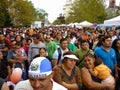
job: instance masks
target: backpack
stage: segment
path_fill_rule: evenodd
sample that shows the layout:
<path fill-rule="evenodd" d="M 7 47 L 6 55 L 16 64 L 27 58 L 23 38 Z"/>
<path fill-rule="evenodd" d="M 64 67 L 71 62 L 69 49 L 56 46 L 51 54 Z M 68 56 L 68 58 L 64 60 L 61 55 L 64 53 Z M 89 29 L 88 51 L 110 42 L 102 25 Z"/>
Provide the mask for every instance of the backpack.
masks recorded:
<path fill-rule="evenodd" d="M 61 58 L 62 54 L 62 53 L 60 48 L 57 48 L 58 54 L 58 60 L 57 64 L 58 64 Z"/>
<path fill-rule="evenodd" d="M 57 64 L 59 64 L 62 54 L 62 52 L 60 48 L 57 48 L 58 54 L 58 60 Z M 69 48 L 67 49 L 70 51 L 71 51 Z"/>

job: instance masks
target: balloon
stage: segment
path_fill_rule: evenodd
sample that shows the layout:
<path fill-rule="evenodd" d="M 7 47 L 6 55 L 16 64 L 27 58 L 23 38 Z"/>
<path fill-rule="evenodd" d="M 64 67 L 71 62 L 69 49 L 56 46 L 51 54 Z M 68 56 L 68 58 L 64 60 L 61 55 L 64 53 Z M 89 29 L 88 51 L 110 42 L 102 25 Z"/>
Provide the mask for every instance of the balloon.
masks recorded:
<path fill-rule="evenodd" d="M 94 23 L 93 26 L 96 27 L 97 27 L 97 23 Z"/>
<path fill-rule="evenodd" d="M 15 72 L 19 72 L 22 76 L 22 69 L 20 68 L 16 68 L 12 71 Z"/>
<path fill-rule="evenodd" d="M 14 72 L 16 71 L 12 72 L 11 76 L 10 77 L 11 82 L 16 83 L 18 83 L 21 79 L 22 76 L 20 72 Z"/>

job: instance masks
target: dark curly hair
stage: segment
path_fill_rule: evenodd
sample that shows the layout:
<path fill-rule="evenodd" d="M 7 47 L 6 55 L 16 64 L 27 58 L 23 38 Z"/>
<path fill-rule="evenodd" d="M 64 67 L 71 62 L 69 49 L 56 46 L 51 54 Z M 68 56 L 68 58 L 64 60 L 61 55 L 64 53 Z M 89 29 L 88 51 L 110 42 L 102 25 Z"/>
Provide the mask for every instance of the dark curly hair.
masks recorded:
<path fill-rule="evenodd" d="M 112 44 L 112 48 L 117 52 L 118 52 L 117 47 L 117 43 L 120 39 L 115 39 Z"/>

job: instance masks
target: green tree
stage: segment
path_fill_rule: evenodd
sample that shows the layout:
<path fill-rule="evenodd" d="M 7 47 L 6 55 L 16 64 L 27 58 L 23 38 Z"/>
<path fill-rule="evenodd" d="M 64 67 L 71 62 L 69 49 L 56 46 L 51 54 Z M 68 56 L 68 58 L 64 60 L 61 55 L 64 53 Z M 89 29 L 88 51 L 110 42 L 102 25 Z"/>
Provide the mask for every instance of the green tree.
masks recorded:
<path fill-rule="evenodd" d="M 0 0 L 0 27 L 4 27 L 11 26 L 11 22 L 10 17 L 8 10 L 8 0 Z"/>
<path fill-rule="evenodd" d="M 0 27 L 3 27 L 4 26 L 5 18 L 4 12 L 1 12 L 4 10 L 1 3 L 0 4 Z"/>
<path fill-rule="evenodd" d="M 58 19 L 54 20 L 55 21 L 51 24 L 57 25 L 61 24 L 59 20 Z"/>
<path fill-rule="evenodd" d="M 106 8 L 107 15 L 106 19 L 110 19 L 120 15 L 120 6 L 115 6 L 112 8 L 110 7 Z"/>
<path fill-rule="evenodd" d="M 13 1 L 10 12 L 11 12 L 11 16 L 13 20 L 14 25 L 17 26 L 30 26 L 33 21 L 36 20 L 37 16 L 36 10 L 31 2 L 26 0 L 15 0 L 17 1 Z"/>
<path fill-rule="evenodd" d="M 72 7 L 70 11 L 69 10 L 69 15 L 66 19 L 67 24 L 68 23 L 73 22 L 80 22 L 85 20 L 95 23 L 93 22 L 99 23 L 103 23 L 103 21 L 104 21 L 106 17 L 106 13 L 105 9 L 104 0 L 75 0 L 75 1 L 72 5 Z"/>
<path fill-rule="evenodd" d="M 37 20 L 44 22 L 45 22 L 45 16 L 48 16 L 48 14 L 45 10 L 41 9 L 37 8 L 39 9 L 36 9 L 37 15 Z"/>
<path fill-rule="evenodd" d="M 55 24 L 65 24 L 65 18 L 63 14 L 61 13 L 60 13 L 56 20 L 52 23 Z"/>

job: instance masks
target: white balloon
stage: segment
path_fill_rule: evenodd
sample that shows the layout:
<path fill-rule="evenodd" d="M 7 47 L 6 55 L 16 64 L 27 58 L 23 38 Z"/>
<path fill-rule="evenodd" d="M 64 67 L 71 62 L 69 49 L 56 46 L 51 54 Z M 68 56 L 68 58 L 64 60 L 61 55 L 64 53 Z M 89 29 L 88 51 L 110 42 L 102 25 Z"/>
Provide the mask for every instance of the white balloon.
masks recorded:
<path fill-rule="evenodd" d="M 12 71 L 15 72 L 19 72 L 22 76 L 22 69 L 20 68 L 16 68 Z"/>

